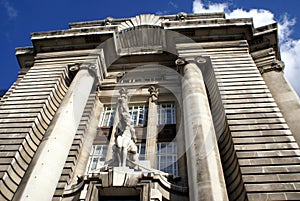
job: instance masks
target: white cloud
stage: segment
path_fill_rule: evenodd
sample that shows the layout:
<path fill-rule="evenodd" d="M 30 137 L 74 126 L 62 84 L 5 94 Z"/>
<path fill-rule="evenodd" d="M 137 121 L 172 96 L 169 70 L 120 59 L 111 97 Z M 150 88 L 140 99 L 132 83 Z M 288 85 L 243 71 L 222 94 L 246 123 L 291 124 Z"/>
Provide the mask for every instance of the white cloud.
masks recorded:
<path fill-rule="evenodd" d="M 285 14 L 281 16 L 278 22 L 278 34 L 282 60 L 285 62 L 285 75 L 296 91 L 299 96 L 300 92 L 300 84 L 299 80 L 300 74 L 300 67 L 297 66 L 300 62 L 300 39 L 295 39 L 291 38 L 292 28 L 296 23 L 296 19 L 291 19 Z M 274 14 L 268 10 L 262 9 L 257 9 L 245 10 L 241 8 L 230 10 L 228 3 L 209 3 L 206 5 L 199 0 L 194 0 L 193 5 L 193 12 L 197 13 L 220 12 L 225 12 L 226 18 L 253 18 L 254 27 L 258 27 L 262 26 L 276 22 Z"/>
<path fill-rule="evenodd" d="M 292 28 L 296 23 L 296 19 L 289 19 L 286 13 L 285 15 L 283 15 L 279 21 L 278 25 L 279 35 L 279 39 L 280 43 L 284 44 L 284 43 L 294 39 L 289 38 L 292 32 Z"/>
<path fill-rule="evenodd" d="M 274 16 L 270 11 L 262 9 L 252 9 L 249 11 L 248 11 L 241 9 L 235 9 L 235 10 L 227 12 L 226 13 L 226 17 L 229 18 L 252 18 L 255 27 L 259 27 L 268 24 L 275 23 Z"/>
<path fill-rule="evenodd" d="M 300 84 L 299 80 L 300 74 L 300 70 L 299 66 L 300 60 L 299 54 L 300 56 L 300 39 L 293 39 L 288 36 L 290 35 L 287 35 L 287 36 L 283 41 L 280 46 L 282 59 L 285 63 L 285 75 L 298 94 L 299 96 L 300 94 Z M 286 34 L 281 34 L 284 35 Z"/>
<path fill-rule="evenodd" d="M 261 9 L 252 9 L 249 11 L 247 11 L 241 8 L 236 9 L 232 10 L 229 9 L 229 4 L 225 3 L 210 3 L 207 5 L 203 4 L 200 0 L 195 0 L 193 3 L 193 12 L 196 13 L 201 13 L 209 12 L 207 13 L 214 12 L 225 12 L 227 18 L 253 18 L 254 26 L 258 27 L 275 22 L 273 13 L 267 10 Z"/>
<path fill-rule="evenodd" d="M 193 12 L 196 13 L 214 12 L 222 12 L 226 9 L 228 8 L 228 4 L 226 3 L 209 3 L 208 5 L 204 5 L 201 1 L 202 0 L 195 0 L 193 3 Z"/>
<path fill-rule="evenodd" d="M 8 0 L 4 0 L 0 1 L 1 5 L 2 4 L 6 11 L 9 18 L 9 19 L 13 19 L 17 17 L 18 13 L 16 9 L 12 6 Z"/>

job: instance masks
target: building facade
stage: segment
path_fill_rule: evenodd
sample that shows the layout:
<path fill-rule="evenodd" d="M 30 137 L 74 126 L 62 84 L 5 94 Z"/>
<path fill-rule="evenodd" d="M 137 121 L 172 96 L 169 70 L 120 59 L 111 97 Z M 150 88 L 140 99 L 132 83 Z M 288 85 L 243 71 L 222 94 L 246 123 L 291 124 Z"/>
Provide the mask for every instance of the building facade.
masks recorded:
<path fill-rule="evenodd" d="M 280 59 L 276 23 L 254 29 L 252 19 L 226 19 L 224 13 L 196 14 L 180 13 L 176 15 L 160 16 L 144 14 L 129 18 L 119 19 L 107 18 L 103 20 L 71 23 L 68 30 L 31 33 L 32 47 L 16 48 L 16 55 L 21 68 L 17 80 L 1 99 L 0 106 L 0 174 L 0 200 L 80 200 L 84 201 L 101 200 L 194 200 L 300 200 L 300 125 L 300 106 L 298 97 L 283 76 L 284 63 Z"/>

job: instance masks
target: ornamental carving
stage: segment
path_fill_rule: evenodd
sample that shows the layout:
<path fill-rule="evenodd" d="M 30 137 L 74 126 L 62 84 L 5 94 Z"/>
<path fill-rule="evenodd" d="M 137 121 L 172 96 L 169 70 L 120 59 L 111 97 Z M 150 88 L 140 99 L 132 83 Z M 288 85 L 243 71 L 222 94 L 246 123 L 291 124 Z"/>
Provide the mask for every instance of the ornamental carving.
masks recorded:
<path fill-rule="evenodd" d="M 157 103 L 159 93 L 159 89 L 155 86 L 150 86 L 148 90 L 150 94 L 151 102 Z"/>

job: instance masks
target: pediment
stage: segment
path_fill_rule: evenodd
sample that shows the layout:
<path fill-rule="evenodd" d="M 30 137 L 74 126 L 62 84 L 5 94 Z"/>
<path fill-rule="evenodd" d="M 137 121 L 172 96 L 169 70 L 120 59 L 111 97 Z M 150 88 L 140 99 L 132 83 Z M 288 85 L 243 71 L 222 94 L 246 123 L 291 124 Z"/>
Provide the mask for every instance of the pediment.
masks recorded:
<path fill-rule="evenodd" d="M 121 23 L 119 26 L 119 31 L 121 31 L 127 29 L 133 28 L 135 27 L 148 25 L 149 26 L 156 26 L 160 27 L 162 23 L 162 22 L 166 21 L 165 19 L 159 16 L 158 16 L 151 14 L 143 14 L 133 17 L 126 21 Z"/>

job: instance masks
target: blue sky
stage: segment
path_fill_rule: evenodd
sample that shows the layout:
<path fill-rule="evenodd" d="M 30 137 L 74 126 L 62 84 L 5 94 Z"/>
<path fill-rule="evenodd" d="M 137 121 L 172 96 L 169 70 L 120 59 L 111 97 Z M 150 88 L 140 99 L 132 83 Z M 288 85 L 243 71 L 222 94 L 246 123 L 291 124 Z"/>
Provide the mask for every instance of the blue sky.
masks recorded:
<path fill-rule="evenodd" d="M 286 63 L 285 75 L 300 95 L 300 66 L 296 64 L 300 63 L 300 13 L 298 9 L 299 0 L 231 0 L 227 1 L 207 0 L 108 0 L 88 0 L 84 1 L 72 0 L 53 0 L 49 1 L 35 0 L 24 1 L 16 0 L 0 0 L 0 66 L 1 70 L 0 77 L 0 89 L 7 89 L 16 79 L 19 68 L 15 55 L 15 47 L 31 46 L 30 33 L 33 32 L 67 29 L 70 22 L 104 19 L 109 16 L 114 18 L 129 17 L 144 13 L 151 13 L 160 15 L 169 14 L 176 14 L 179 12 L 191 13 L 196 12 L 203 12 L 224 11 L 229 19 L 237 16 L 248 17 L 254 17 L 254 25 L 259 26 L 278 21 L 280 29 L 279 34 L 282 59 Z"/>

